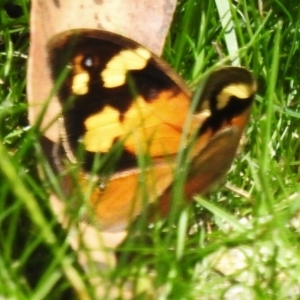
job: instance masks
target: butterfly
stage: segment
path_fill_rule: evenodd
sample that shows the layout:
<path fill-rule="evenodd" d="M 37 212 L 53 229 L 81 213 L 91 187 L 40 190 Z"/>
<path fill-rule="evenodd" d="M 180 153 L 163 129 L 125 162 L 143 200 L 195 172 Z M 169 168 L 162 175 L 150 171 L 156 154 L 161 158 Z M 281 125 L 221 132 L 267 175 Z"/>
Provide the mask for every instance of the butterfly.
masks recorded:
<path fill-rule="evenodd" d="M 197 193 L 203 193 L 210 189 L 229 169 L 234 158 L 241 137 L 249 117 L 256 90 L 256 83 L 251 73 L 243 67 L 222 67 L 212 72 L 201 85 L 200 92 L 194 95 L 178 74 L 161 59 L 136 42 L 117 34 L 100 30 L 78 29 L 63 32 L 53 37 L 47 45 L 48 60 L 52 78 L 62 110 L 62 116 L 60 120 L 61 141 L 60 162 L 64 169 L 71 165 L 79 166 L 75 174 L 64 176 L 64 186 L 70 193 L 81 190 L 87 199 L 86 205 L 93 221 L 101 230 L 115 231 L 125 229 L 152 202 L 161 215 L 165 215 L 171 210 L 172 184 L 177 170 L 179 153 L 185 153 L 184 159 L 189 167 L 184 188 L 184 197 L 190 198 Z"/>

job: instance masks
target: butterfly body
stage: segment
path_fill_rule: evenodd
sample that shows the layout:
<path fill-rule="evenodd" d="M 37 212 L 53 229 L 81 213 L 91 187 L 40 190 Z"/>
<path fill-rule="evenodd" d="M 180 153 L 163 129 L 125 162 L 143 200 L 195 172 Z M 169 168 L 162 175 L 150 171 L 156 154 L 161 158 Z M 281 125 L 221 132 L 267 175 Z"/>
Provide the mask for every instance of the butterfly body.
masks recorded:
<path fill-rule="evenodd" d="M 228 170 L 233 159 L 243 130 L 247 122 L 256 87 L 251 73 L 242 68 L 226 67 L 213 72 L 207 79 L 199 99 L 193 99 L 191 92 L 180 77 L 163 61 L 135 42 L 115 34 L 98 30 L 81 29 L 63 33 L 53 38 L 48 45 L 49 60 L 54 83 L 65 70 L 64 79 L 58 90 L 58 97 L 62 107 L 62 141 L 65 154 L 70 161 L 80 161 L 82 168 L 78 181 L 89 196 L 89 204 L 101 228 L 115 230 L 126 227 L 130 221 L 140 214 L 144 207 L 160 198 L 162 214 L 170 210 L 170 187 L 176 170 L 177 156 L 182 149 L 189 148 L 187 159 L 192 166 L 186 185 L 186 195 L 190 198 L 194 193 L 205 191 Z M 90 188 L 88 183 L 90 174 L 95 175 L 99 180 L 96 187 Z M 190 108 L 193 100 L 197 101 L 194 112 Z M 101 166 L 95 171 L 94 165 L 98 159 Z M 107 167 L 112 160 L 114 166 Z"/>

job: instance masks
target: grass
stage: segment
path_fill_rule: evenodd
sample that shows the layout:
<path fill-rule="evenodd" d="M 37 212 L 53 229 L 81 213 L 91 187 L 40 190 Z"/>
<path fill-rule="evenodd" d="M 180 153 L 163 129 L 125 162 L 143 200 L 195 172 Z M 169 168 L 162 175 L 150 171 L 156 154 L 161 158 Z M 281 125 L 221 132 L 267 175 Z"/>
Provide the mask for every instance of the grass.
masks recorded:
<path fill-rule="evenodd" d="M 196 196 L 194 205 L 182 212 L 174 224 L 159 222 L 142 231 L 133 229 L 127 240 L 118 251 L 119 260 L 116 269 L 106 272 L 100 270 L 98 276 L 107 284 L 108 298 L 110 287 L 114 286 L 121 290 L 132 287 L 133 299 L 300 299 L 299 215 L 300 201 L 299 190 L 299 164 L 300 74 L 299 63 L 300 5 L 287 0 L 271 0 L 262 2 L 247 1 L 231 2 L 230 13 L 234 31 L 229 31 L 224 27 L 223 8 L 210 1 L 185 0 L 179 3 L 166 44 L 164 58 L 194 87 L 205 72 L 217 64 L 241 61 L 242 65 L 252 70 L 258 82 L 259 89 L 251 118 L 245 134 L 245 142 L 226 179 L 226 185 L 220 187 L 205 197 Z M 0 299 L 74 299 L 77 290 L 82 285 L 91 299 L 96 299 L 95 292 L 89 283 L 84 272 L 76 262 L 76 255 L 67 245 L 65 232 L 60 227 L 48 206 L 49 188 L 57 183 L 54 175 L 48 172 L 48 180 L 44 180 L 39 174 L 37 162 L 47 167 L 36 140 L 36 132 L 27 124 L 27 107 L 25 87 L 26 56 L 28 52 L 29 37 L 28 33 L 29 3 L 24 0 L 14 0 L 20 12 L 14 16 L 4 0 L 0 12 L 0 142 Z"/>

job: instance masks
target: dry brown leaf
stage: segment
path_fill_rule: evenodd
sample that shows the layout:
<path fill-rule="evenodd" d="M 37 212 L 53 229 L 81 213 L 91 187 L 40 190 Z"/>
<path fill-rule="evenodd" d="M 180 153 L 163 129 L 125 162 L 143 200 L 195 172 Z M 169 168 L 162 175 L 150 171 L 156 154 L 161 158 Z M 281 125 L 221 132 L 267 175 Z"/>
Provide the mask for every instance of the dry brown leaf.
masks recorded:
<path fill-rule="evenodd" d="M 31 124 L 35 124 L 42 109 L 47 106 L 46 112 L 42 119 L 41 129 L 50 142 L 57 143 L 59 139 L 59 132 L 57 118 L 60 113 L 60 105 L 55 97 L 48 102 L 49 94 L 52 88 L 50 73 L 47 62 L 46 44 L 53 35 L 66 30 L 78 28 L 85 28 L 102 29 L 121 34 L 138 42 L 156 54 L 160 56 L 176 5 L 176 0 L 163 0 L 155 2 L 151 0 L 75 0 L 71 1 L 61 0 L 33 0 L 31 6 L 31 20 L 30 24 L 31 34 L 31 41 L 28 64 L 27 79 L 27 91 L 29 106 L 29 120 Z M 108 233 L 100 233 L 93 227 L 84 223 L 74 226 L 76 233 L 71 232 L 73 237 L 70 243 L 78 253 L 80 263 L 85 267 L 91 262 L 103 264 L 106 268 L 114 265 L 114 256 L 106 252 L 106 248 L 114 248 L 124 239 L 126 231 L 114 234 Z M 65 212 L 65 205 L 53 194 L 50 199 L 51 204 L 63 227 L 66 227 L 69 219 Z M 78 294 L 80 299 L 87 299 L 87 295 L 83 296 Z M 86 248 L 90 250 L 87 254 Z"/>

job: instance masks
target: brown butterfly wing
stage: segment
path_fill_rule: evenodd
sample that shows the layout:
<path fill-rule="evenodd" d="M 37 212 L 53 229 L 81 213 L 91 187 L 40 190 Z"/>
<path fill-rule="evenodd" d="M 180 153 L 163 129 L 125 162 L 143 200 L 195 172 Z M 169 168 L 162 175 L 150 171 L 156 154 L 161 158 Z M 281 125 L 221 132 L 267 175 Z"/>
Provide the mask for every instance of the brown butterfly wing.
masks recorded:
<path fill-rule="evenodd" d="M 115 230 L 123 228 L 140 213 L 147 203 L 155 200 L 172 182 L 174 160 L 180 143 L 181 135 L 190 104 L 190 92 L 181 79 L 160 59 L 133 41 L 108 32 L 89 30 L 76 30 L 63 33 L 53 38 L 48 45 L 49 60 L 54 84 L 62 76 L 66 76 L 58 88 L 58 97 L 63 109 L 63 120 L 61 128 L 63 149 L 67 158 L 74 163 L 78 163 L 77 148 L 83 145 L 86 158 L 83 162 L 83 170 L 75 180 L 79 182 L 84 194 L 89 198 L 90 209 L 96 213 L 97 224 L 103 229 Z M 92 162 L 98 154 L 105 155 L 114 147 L 117 140 L 122 142 L 123 151 L 118 160 L 114 175 L 106 182 L 104 189 L 102 181 L 91 192 L 89 183 L 92 171 Z M 142 171 L 138 166 L 137 156 L 144 154 L 151 157 L 152 163 Z M 73 179 L 65 178 L 65 186 L 70 194 L 72 194 Z M 145 190 L 149 190 L 147 199 L 145 199 Z M 168 160 L 163 159 L 167 156 Z"/>
<path fill-rule="evenodd" d="M 214 72 L 208 77 L 199 102 L 200 106 L 200 111 L 209 109 L 209 115 L 200 128 L 200 132 L 196 139 L 192 152 L 191 166 L 184 189 L 186 199 L 192 199 L 192 196 L 198 193 L 205 193 L 219 181 L 226 173 L 229 169 L 235 156 L 242 135 L 249 118 L 252 103 L 253 103 L 256 90 L 256 83 L 251 73 L 247 70 L 243 68 L 231 67 L 225 67 Z M 172 190 L 168 189 L 159 199 L 159 209 L 161 215 L 165 215 L 170 211 Z"/>

